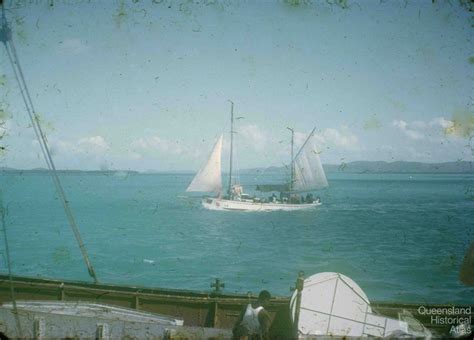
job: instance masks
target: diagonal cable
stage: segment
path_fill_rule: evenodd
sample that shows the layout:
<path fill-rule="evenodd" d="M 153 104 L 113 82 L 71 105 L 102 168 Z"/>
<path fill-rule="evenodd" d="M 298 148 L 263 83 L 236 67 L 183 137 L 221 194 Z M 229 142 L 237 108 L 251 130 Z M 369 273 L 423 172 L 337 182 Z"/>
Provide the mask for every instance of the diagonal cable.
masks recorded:
<path fill-rule="evenodd" d="M 0 37 L 5 46 L 9 60 L 13 69 L 15 77 L 18 83 L 20 90 L 28 115 L 30 119 L 44 157 L 51 174 L 57 192 L 62 203 L 70 226 L 73 232 L 80 249 L 89 274 L 97 284 L 98 280 L 89 258 L 69 203 L 59 178 L 47 143 L 47 139 L 41 127 L 38 115 L 36 113 L 18 57 L 14 43 L 11 36 L 11 31 L 5 16 L 5 10 L 2 3 L 2 24 L 0 33 Z"/>

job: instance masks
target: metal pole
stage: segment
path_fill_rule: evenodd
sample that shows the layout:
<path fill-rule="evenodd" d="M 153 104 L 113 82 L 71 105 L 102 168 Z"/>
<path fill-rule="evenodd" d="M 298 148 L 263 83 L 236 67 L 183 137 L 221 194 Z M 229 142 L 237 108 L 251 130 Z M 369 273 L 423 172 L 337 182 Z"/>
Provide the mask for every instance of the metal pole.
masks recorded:
<path fill-rule="evenodd" d="M 234 104 L 231 100 L 227 100 L 231 103 L 231 119 L 230 138 L 230 157 L 229 176 L 228 193 L 230 200 L 231 198 L 232 177 L 233 159 L 233 112 Z"/>
<path fill-rule="evenodd" d="M 294 176 L 294 129 L 287 127 L 287 129 L 291 131 L 291 159 L 290 178 L 289 188 L 290 192 L 293 188 Z"/>
<path fill-rule="evenodd" d="M 7 235 L 7 225 L 5 220 L 6 210 L 3 206 L 2 196 L 0 194 L 0 218 L 3 232 L 4 236 L 4 242 L 8 272 L 9 279 L 10 285 L 10 292 L 12 301 L 13 311 L 14 316 L 19 337 L 22 338 L 22 330 L 17 307 L 14 287 L 13 284 L 13 280 L 10 255 L 9 246 Z"/>
<path fill-rule="evenodd" d="M 300 312 L 301 304 L 302 292 L 304 288 L 304 272 L 300 271 L 297 278 L 296 283 L 296 290 L 297 292 L 295 309 L 294 324 L 294 335 L 297 339 L 298 338 L 299 330 L 299 324 Z"/>
<path fill-rule="evenodd" d="M 298 152 L 295 157 L 296 158 L 298 157 L 306 145 L 309 140 L 314 134 L 316 130 L 316 128 L 315 126 L 307 138 L 304 143 L 300 148 Z"/>

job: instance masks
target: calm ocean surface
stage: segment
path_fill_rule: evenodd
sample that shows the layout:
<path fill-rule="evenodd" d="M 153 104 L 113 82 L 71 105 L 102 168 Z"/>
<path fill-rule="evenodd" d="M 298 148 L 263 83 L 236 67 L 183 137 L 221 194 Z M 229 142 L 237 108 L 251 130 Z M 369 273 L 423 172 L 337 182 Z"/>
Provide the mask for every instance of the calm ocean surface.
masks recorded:
<path fill-rule="evenodd" d="M 299 271 L 303 270 L 307 276 L 322 271 L 341 272 L 356 281 L 367 294 L 370 300 L 427 303 L 474 303 L 474 289 L 462 285 L 458 279 L 459 269 L 465 252 L 474 236 L 474 176 L 462 174 L 358 174 L 339 173 L 327 175 L 331 187 L 319 192 L 323 205 L 314 211 L 257 213 L 209 211 L 202 209 L 198 198 L 189 198 L 184 191 L 193 176 L 189 174 L 84 174 L 62 175 L 62 180 L 93 264 L 100 281 L 108 283 L 200 290 L 207 291 L 211 282 L 217 277 L 225 281 L 225 292 L 257 292 L 264 287 L 276 295 L 288 295 Z M 1 173 L 0 182 L 4 205 L 9 207 L 6 219 L 14 274 L 89 281 L 81 255 L 48 175 L 28 173 Z M 1 242 L 1 271 L 6 272 L 4 246 Z M 254 183 L 252 176 L 241 176 L 241 183 Z"/>

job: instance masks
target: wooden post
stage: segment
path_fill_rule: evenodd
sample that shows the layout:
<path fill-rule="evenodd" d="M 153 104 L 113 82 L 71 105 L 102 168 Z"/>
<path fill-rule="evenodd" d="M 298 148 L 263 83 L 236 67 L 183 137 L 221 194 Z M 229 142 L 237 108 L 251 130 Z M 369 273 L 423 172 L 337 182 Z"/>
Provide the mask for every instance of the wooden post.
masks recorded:
<path fill-rule="evenodd" d="M 65 294 L 64 283 L 61 283 L 60 287 L 59 285 L 59 299 L 60 301 L 64 301 L 65 299 Z"/>
<path fill-rule="evenodd" d="M 213 303 L 213 307 L 212 316 L 213 316 L 212 321 L 212 326 L 213 328 L 217 328 L 219 323 L 218 316 L 218 304 L 217 300 Z"/>
<path fill-rule="evenodd" d="M 133 307 L 135 310 L 139 310 L 140 308 L 140 300 L 138 294 L 137 294 L 135 295 L 134 296 L 133 303 Z"/>

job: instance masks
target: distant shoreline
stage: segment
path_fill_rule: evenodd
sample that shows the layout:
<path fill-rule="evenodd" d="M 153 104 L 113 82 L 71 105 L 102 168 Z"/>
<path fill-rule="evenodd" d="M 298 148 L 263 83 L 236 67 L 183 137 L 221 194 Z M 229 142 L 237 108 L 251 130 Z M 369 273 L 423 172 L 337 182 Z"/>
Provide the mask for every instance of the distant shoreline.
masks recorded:
<path fill-rule="evenodd" d="M 390 162 L 380 161 L 355 161 L 339 164 L 322 164 L 326 173 L 349 173 L 360 174 L 371 173 L 378 174 L 382 173 L 389 174 L 394 174 L 398 173 L 407 174 L 474 174 L 474 162 L 468 161 L 463 161 L 436 163 L 430 163 L 399 161 Z M 114 175 L 149 174 L 193 174 L 197 171 L 189 170 L 162 171 L 156 170 L 141 171 L 131 170 L 66 170 L 62 169 L 57 171 L 62 174 L 79 174 L 83 173 L 88 174 Z M 242 174 L 259 174 L 263 173 L 270 174 L 285 174 L 285 167 L 269 167 L 263 168 L 242 169 L 238 172 Z M 13 173 L 23 172 L 30 173 L 45 173 L 49 170 L 43 168 L 25 169 L 19 169 L 7 167 L 0 167 L 0 173 L 8 172 Z"/>

